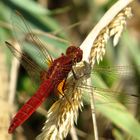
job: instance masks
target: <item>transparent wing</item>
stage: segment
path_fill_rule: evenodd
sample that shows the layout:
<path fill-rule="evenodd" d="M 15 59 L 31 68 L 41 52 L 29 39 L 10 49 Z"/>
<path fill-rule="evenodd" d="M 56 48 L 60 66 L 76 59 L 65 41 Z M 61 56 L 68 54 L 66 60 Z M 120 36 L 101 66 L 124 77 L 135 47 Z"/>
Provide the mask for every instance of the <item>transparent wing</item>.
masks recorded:
<path fill-rule="evenodd" d="M 134 104 L 138 103 L 138 102 L 140 99 L 139 95 L 134 90 L 130 90 L 126 92 L 127 91 L 120 91 L 120 92 L 116 90 L 111 89 L 99 88 L 87 85 L 82 85 L 78 87 L 76 87 L 80 89 L 83 94 L 84 98 L 85 97 L 87 97 L 83 99 L 89 100 L 91 99 L 87 99 L 90 97 L 88 96 L 87 95 L 91 94 L 91 90 L 92 91 L 95 97 L 95 102 L 96 104 L 100 104 L 102 105 L 115 103 L 120 102 L 124 104 Z M 84 95 L 86 94 L 86 96 Z"/>
<path fill-rule="evenodd" d="M 37 81 L 38 82 L 40 78 L 40 74 L 38 74 L 42 71 L 46 71 L 49 66 L 53 61 L 53 60 L 48 51 L 45 43 L 40 40 L 32 31 L 30 27 L 27 23 L 27 22 L 24 18 L 19 12 L 16 11 L 12 13 L 12 22 L 13 32 L 14 36 L 18 43 L 21 48 L 23 54 L 23 58 L 21 61 L 21 63 L 23 66 L 27 71 L 29 75 L 33 81 Z M 18 58 L 20 53 L 18 50 L 14 49 L 10 49 L 15 47 L 9 47 L 13 45 L 9 45 L 8 43 L 8 46 L 13 54 Z"/>
<path fill-rule="evenodd" d="M 136 78 L 132 76 L 135 75 L 134 68 L 136 67 L 132 66 L 124 66 L 106 67 L 96 67 L 91 71 L 93 71 L 92 74 L 93 76 L 91 85 L 88 85 L 87 80 L 87 78 L 91 77 L 90 72 L 90 65 L 86 64 L 87 65 L 81 66 L 79 68 L 75 69 L 76 76 L 79 78 L 77 79 L 72 78 L 67 81 L 67 89 L 73 87 L 73 88 L 77 87 L 83 95 L 86 95 L 86 97 L 89 97 L 89 93 L 90 95 L 92 90 L 93 94 L 94 95 L 95 95 L 97 103 L 104 104 L 117 103 L 117 102 L 120 98 L 122 102 L 127 103 L 136 103 L 138 98 L 139 100 L 139 93 L 138 95 L 139 84 L 136 85 L 134 81 L 135 79 L 140 77 L 137 76 Z M 108 76 L 112 78 L 113 77 L 116 86 L 108 85 L 107 87 L 107 84 L 103 85 L 99 84 L 94 84 L 100 82 L 95 80 L 99 80 L 94 77 L 95 73 L 104 74 L 106 75 L 106 77 Z M 123 79 L 118 80 L 120 81 L 115 81 L 119 79 L 119 76 L 123 76 L 125 75 L 124 79 L 125 77 L 126 79 L 126 74 L 129 78 L 125 80 L 127 81 L 123 81 Z M 116 83 L 120 83 L 121 81 L 121 87 L 120 84 L 116 84 Z M 88 99 L 88 104 L 90 100 L 91 99 Z M 139 69 L 139 65 L 137 68 Z M 100 80 L 103 81 L 103 79 Z"/>
<path fill-rule="evenodd" d="M 32 60 L 29 56 L 24 53 L 21 52 L 17 49 L 15 49 L 17 48 L 8 42 L 4 42 L 6 43 L 6 45 L 17 59 L 21 61 L 20 62 L 27 71 L 33 81 L 37 83 L 37 84 L 40 83 L 40 74 L 42 71 L 42 69 L 33 61 Z"/>
<path fill-rule="evenodd" d="M 47 49 L 47 46 L 44 41 L 43 43 L 36 34 L 35 36 L 35 33 L 33 33 L 30 27 L 27 23 L 27 22 L 21 14 L 17 11 L 15 11 L 12 16 L 12 23 L 14 31 L 15 36 L 18 41 L 19 44 L 23 44 L 24 47 L 24 42 L 27 42 L 31 44 L 32 46 L 33 47 L 39 51 L 38 54 L 39 52 L 41 57 L 43 54 L 44 60 L 45 58 L 44 62 L 49 61 L 49 62 L 53 62 L 53 60 Z"/>
<path fill-rule="evenodd" d="M 130 76 L 130 77 L 134 75 L 134 70 L 136 70 L 140 72 L 140 65 L 136 66 L 130 65 L 124 66 L 126 65 L 119 66 L 119 65 L 117 66 L 112 66 L 114 67 L 106 66 L 95 66 L 92 71 L 92 75 L 93 74 L 97 73 L 106 75 L 113 78 L 118 78 L 118 76 Z"/>
<path fill-rule="evenodd" d="M 130 65 L 125 66 L 124 64 L 124 66 L 120 66 L 106 67 L 95 66 L 92 71 L 91 74 L 91 76 L 93 80 L 94 86 L 102 85 L 104 84 L 110 86 L 111 86 L 116 83 L 116 85 L 118 81 L 118 85 L 120 80 L 120 82 L 122 81 L 126 81 L 122 84 L 124 84 L 124 83 L 128 85 L 128 83 L 132 85 L 136 84 L 138 85 L 137 79 L 138 80 L 140 80 L 140 77 L 138 76 L 140 72 L 140 65 L 136 66 Z"/>

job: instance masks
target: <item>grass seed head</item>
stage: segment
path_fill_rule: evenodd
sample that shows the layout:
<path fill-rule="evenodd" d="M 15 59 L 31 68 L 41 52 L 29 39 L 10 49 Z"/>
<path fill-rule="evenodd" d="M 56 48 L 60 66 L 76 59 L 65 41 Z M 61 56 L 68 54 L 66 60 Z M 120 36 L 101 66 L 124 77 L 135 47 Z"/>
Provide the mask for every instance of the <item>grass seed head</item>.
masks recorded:
<path fill-rule="evenodd" d="M 106 45 L 108 41 L 112 36 L 113 38 L 113 46 L 116 46 L 118 44 L 119 40 L 120 37 L 122 33 L 125 26 L 126 26 L 127 20 L 128 18 L 132 17 L 132 12 L 130 7 L 128 7 L 126 8 L 119 13 L 118 14 L 110 23 L 110 24 L 101 30 L 99 34 L 94 43 L 90 53 L 90 63 L 92 66 L 92 68 L 96 61 L 97 61 L 98 64 L 102 59 L 105 53 Z"/>

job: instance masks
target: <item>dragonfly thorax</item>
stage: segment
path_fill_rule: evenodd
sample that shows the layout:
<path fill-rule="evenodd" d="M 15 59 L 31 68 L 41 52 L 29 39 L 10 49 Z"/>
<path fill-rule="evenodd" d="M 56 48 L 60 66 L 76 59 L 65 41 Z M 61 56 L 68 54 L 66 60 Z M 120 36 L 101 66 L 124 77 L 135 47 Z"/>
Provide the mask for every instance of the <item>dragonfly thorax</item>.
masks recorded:
<path fill-rule="evenodd" d="M 74 63 L 79 62 L 82 60 L 83 52 L 80 48 L 73 46 L 69 46 L 66 51 L 66 55 L 69 56 L 70 56 Z"/>

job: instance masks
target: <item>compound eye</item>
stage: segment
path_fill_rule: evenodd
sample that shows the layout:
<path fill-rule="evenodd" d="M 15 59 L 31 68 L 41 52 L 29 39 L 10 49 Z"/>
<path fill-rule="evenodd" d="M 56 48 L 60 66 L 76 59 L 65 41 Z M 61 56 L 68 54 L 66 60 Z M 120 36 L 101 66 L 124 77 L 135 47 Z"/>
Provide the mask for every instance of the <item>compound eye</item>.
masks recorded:
<path fill-rule="evenodd" d="M 82 59 L 83 55 L 83 51 L 79 48 L 77 51 L 76 56 L 76 62 L 80 62 Z"/>
<path fill-rule="evenodd" d="M 66 55 L 69 55 L 73 53 L 77 50 L 77 47 L 73 46 L 69 46 L 66 51 Z"/>

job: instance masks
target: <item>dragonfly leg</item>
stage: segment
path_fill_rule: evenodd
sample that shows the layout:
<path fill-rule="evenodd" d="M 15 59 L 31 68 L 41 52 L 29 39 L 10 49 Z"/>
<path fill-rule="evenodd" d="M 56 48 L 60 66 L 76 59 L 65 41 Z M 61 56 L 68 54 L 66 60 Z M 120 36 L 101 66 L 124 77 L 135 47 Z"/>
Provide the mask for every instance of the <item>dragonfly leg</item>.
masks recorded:
<path fill-rule="evenodd" d="M 64 91 L 66 80 L 65 78 L 63 81 L 58 84 L 57 89 L 60 94 L 60 95 L 64 96 Z"/>
<path fill-rule="evenodd" d="M 75 80 L 79 80 L 78 79 L 75 72 L 73 68 L 72 67 L 72 72 Z"/>
<path fill-rule="evenodd" d="M 66 94 L 64 94 L 65 87 L 66 81 L 66 79 L 65 79 L 60 83 L 59 84 L 57 88 L 58 93 L 63 97 L 66 98 L 66 99 L 69 103 L 70 105 L 71 103 Z"/>

